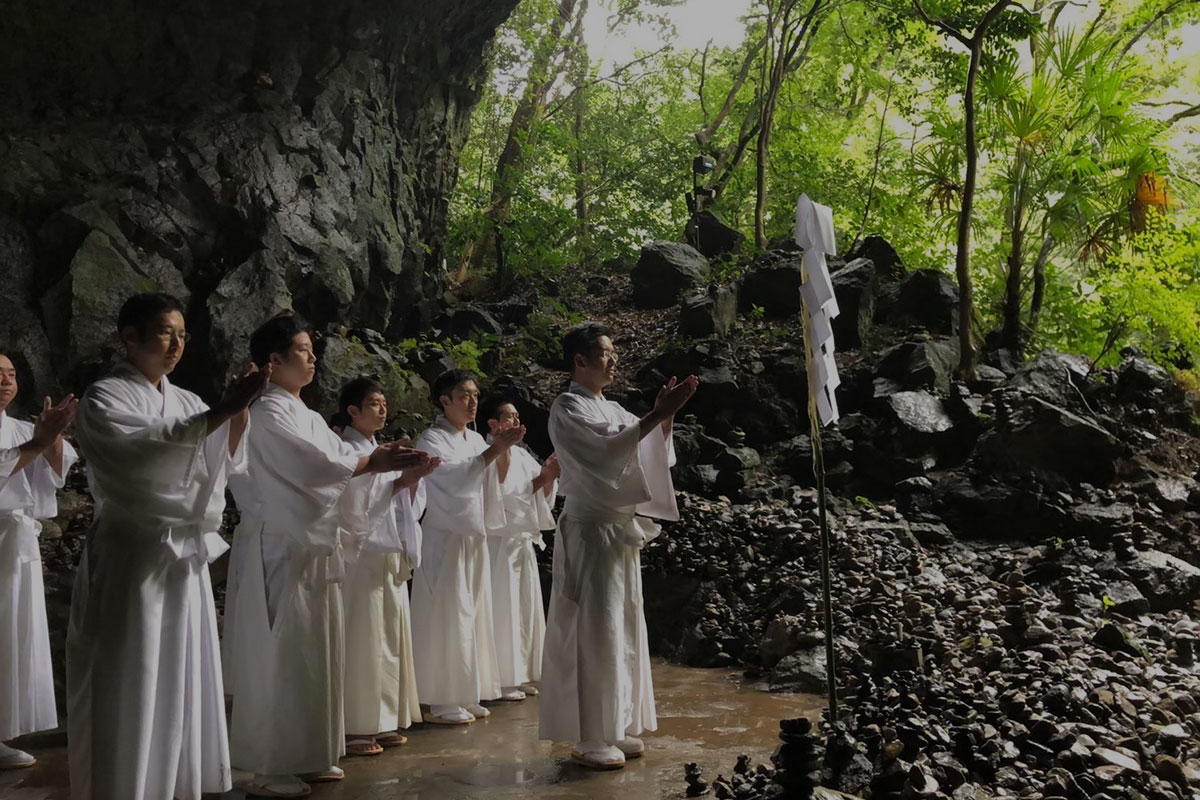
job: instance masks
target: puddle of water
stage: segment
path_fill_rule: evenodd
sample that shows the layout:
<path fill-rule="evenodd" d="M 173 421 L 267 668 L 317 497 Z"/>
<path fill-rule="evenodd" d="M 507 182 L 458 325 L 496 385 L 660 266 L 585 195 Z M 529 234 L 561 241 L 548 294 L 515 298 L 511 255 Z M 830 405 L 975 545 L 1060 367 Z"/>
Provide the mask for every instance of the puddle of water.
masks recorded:
<path fill-rule="evenodd" d="M 313 786 L 313 800 L 516 800 L 534 795 L 549 800 L 652 800 L 681 797 L 684 784 L 681 765 L 692 760 L 702 765 L 709 780 L 730 771 L 738 754 L 747 753 L 756 761 L 766 761 L 777 744 L 778 719 L 804 715 L 816 719 L 825 700 L 811 695 L 773 695 L 744 680 L 737 671 L 686 668 L 655 661 L 653 665 L 660 731 L 646 736 L 647 754 L 618 772 L 598 773 L 578 767 L 569 761 L 569 746 L 538 741 L 538 699 L 492 706 L 493 717 L 470 726 L 452 727 L 418 726 L 408 733 L 409 743 L 377 757 L 344 760 L 345 782 Z M 37 748 L 40 763 L 30 770 L 0 775 L 0 796 L 7 800 L 69 800 L 65 747 Z M 245 794 L 235 789 L 222 800 L 241 800 Z M 235 782 L 250 776 L 235 773 Z"/>

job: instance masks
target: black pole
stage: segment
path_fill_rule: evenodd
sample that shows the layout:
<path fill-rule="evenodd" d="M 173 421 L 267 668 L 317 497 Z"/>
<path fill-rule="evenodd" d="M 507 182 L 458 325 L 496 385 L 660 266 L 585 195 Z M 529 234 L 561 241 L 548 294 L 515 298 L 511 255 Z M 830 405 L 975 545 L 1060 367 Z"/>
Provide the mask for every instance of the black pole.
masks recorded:
<path fill-rule="evenodd" d="M 811 418 L 812 425 L 813 467 L 818 486 L 818 503 L 820 534 L 821 573 L 824 614 L 824 627 L 827 667 L 827 678 L 829 697 L 829 721 L 831 725 L 835 722 L 837 714 L 837 694 L 835 636 L 832 606 L 832 598 L 830 552 L 830 540 L 827 516 L 827 497 L 819 421 L 814 414 Z"/>

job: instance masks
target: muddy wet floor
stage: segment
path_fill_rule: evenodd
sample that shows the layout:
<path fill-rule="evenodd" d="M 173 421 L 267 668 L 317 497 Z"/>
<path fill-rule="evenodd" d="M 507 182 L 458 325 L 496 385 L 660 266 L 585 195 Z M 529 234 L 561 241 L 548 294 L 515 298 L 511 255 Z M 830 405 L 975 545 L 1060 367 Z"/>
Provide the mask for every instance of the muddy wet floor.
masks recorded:
<path fill-rule="evenodd" d="M 719 772 L 728 773 L 740 752 L 764 762 L 775 747 L 779 718 L 808 714 L 815 719 L 823 699 L 805 695 L 772 695 L 746 682 L 738 671 L 689 669 L 656 661 L 653 665 L 660 730 L 646 737 L 647 755 L 617 772 L 600 773 L 579 768 L 568 761 L 569 747 L 538 741 L 538 699 L 493 705 L 490 719 L 461 727 L 414 726 L 407 744 L 376 757 L 342 760 L 347 779 L 340 783 L 313 786 L 312 798 L 334 800 L 511 800 L 534 797 L 550 800 L 656 800 L 683 796 L 682 764 L 691 760 L 701 764 L 709 781 Z M 60 736 L 50 736 L 29 743 L 41 763 L 28 771 L 0 773 L 0 797 L 4 800 L 68 800 L 67 752 Z M 221 797 L 242 800 L 236 784 L 249 775 L 235 773 L 235 791 Z"/>

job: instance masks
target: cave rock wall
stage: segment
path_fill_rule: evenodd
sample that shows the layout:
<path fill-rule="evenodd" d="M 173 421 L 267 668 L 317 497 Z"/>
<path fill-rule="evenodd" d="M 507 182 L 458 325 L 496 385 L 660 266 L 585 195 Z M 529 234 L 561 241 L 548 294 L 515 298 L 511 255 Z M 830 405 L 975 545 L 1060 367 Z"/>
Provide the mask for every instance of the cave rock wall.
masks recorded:
<path fill-rule="evenodd" d="M 182 383 L 210 393 L 247 357 L 246 336 L 260 321 L 277 312 L 294 309 L 316 326 L 360 326 L 399 335 L 428 325 L 443 287 L 441 245 L 460 147 L 482 82 L 487 45 L 517 0 L 196 0 L 190 3 L 123 0 L 48 0 L 12 5 L 0 19 L 0 268 L 0 348 L 14 355 L 25 382 L 24 399 L 81 388 L 110 361 L 118 345 L 113 324 L 120 301 L 131 292 L 158 289 L 179 294 L 187 303 L 192 342 L 178 372 Z"/>

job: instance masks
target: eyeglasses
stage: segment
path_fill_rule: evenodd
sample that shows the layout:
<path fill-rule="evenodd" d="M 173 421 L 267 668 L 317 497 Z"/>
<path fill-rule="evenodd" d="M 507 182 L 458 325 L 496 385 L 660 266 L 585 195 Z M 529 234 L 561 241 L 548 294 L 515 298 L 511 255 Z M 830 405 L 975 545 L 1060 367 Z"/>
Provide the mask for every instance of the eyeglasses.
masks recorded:
<path fill-rule="evenodd" d="M 187 343 L 191 338 L 191 334 L 185 331 L 178 332 L 173 330 L 163 330 L 156 333 L 161 342 L 169 343 L 173 340 L 177 340 L 181 343 Z"/>

